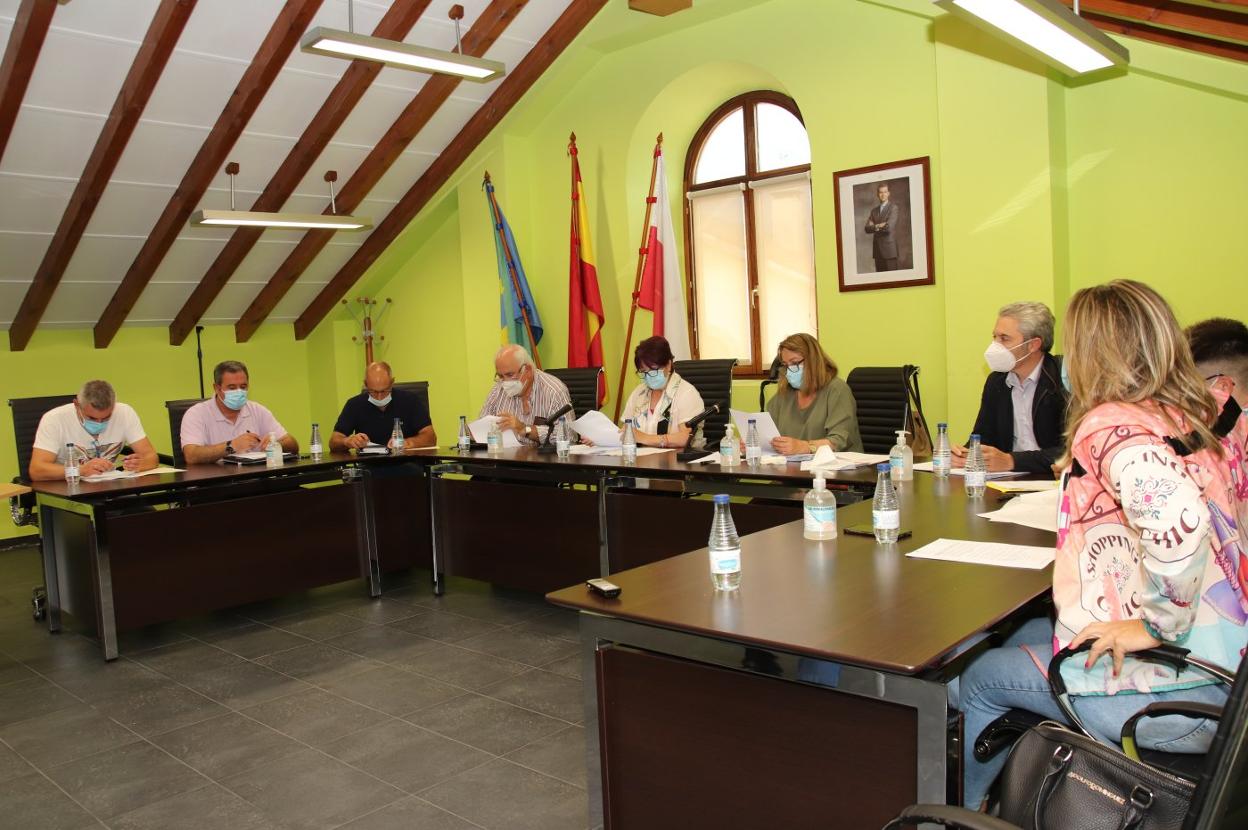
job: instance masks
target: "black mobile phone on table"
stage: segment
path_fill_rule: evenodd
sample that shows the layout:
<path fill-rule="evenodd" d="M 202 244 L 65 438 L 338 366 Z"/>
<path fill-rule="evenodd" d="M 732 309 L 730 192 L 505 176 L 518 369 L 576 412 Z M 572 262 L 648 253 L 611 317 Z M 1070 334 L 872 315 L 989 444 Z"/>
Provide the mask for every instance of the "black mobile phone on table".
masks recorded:
<path fill-rule="evenodd" d="M 859 524 L 845 527 L 844 533 L 851 535 L 874 537 L 874 529 L 872 525 L 868 524 Z M 912 533 L 911 529 L 904 528 L 900 528 L 898 532 L 898 540 L 910 537 Z"/>

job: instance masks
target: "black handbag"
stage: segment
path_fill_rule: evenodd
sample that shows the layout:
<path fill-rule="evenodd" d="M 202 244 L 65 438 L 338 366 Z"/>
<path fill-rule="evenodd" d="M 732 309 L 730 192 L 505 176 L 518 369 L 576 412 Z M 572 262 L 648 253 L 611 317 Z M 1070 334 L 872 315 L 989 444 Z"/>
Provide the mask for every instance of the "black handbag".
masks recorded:
<path fill-rule="evenodd" d="M 1027 731 L 1014 745 L 1002 774 L 1000 794 L 1000 818 L 1026 830 L 1064 830 L 1075 827 L 1085 830 L 1180 830 L 1195 789 L 1195 782 L 1140 761 L 1135 747 L 1135 728 L 1142 718 L 1171 714 L 1217 718 L 1219 707 L 1183 702 L 1150 704 L 1126 722 L 1123 728 L 1123 746 L 1131 755 L 1093 739 L 1074 712 L 1059 667 L 1065 659 L 1090 647 L 1087 642 L 1078 650 L 1062 649 L 1049 664 L 1049 680 L 1060 708 L 1073 726 L 1069 727 L 1049 721 Z M 1166 662 L 1178 670 L 1191 665 L 1230 685 L 1235 677 L 1217 665 L 1189 656 L 1187 650 L 1168 645 L 1131 654 L 1132 658 Z"/>

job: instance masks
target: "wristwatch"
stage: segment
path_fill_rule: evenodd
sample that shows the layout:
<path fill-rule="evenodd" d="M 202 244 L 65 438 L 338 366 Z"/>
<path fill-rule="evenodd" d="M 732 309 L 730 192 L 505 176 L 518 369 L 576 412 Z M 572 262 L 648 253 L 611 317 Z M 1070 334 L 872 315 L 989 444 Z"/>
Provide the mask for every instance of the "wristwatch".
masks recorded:
<path fill-rule="evenodd" d="M 225 443 L 225 448 L 224 455 L 227 456 L 234 454 L 234 450 L 231 439 Z"/>

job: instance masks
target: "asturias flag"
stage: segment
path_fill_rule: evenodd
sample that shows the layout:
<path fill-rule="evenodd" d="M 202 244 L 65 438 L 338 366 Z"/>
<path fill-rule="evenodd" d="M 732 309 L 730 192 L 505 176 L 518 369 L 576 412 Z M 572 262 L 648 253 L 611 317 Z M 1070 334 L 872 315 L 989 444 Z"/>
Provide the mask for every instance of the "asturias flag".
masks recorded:
<path fill-rule="evenodd" d="M 572 169 L 572 197 L 570 250 L 568 367 L 604 366 L 601 330 L 605 319 L 589 229 L 588 213 L 580 171 L 574 134 L 569 145 Z M 597 402 L 600 407 L 608 397 L 605 373 L 599 376 Z"/>
<path fill-rule="evenodd" d="M 661 146 L 655 146 L 655 201 L 652 206 L 646 244 L 646 259 L 637 306 L 653 311 L 653 334 L 663 336 L 669 341 L 674 357 L 679 360 L 691 358 L 691 350 L 683 280 L 680 273 Z"/>
<path fill-rule="evenodd" d="M 501 285 L 500 306 L 500 322 L 504 342 L 516 343 L 534 353 L 543 333 L 543 327 L 519 255 L 515 239 L 496 199 L 493 185 L 487 175 L 485 185 L 494 233 L 499 277 Z M 531 343 L 525 326 L 526 312 L 532 335 Z"/>

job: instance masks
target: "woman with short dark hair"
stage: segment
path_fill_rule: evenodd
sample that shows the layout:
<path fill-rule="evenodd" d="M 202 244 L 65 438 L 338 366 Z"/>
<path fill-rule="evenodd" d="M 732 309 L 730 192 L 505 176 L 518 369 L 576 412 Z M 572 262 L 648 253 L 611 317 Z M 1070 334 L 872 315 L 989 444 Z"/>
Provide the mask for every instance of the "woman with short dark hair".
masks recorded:
<path fill-rule="evenodd" d="M 634 362 L 638 377 L 642 381 L 625 400 L 621 415 L 622 419 L 632 419 L 638 445 L 660 447 L 683 447 L 691 432 L 684 424 L 704 410 L 703 399 L 695 387 L 673 371 L 674 357 L 667 339 L 658 335 L 641 341 L 635 348 Z M 694 441 L 695 447 L 703 444 L 700 435 Z"/>

